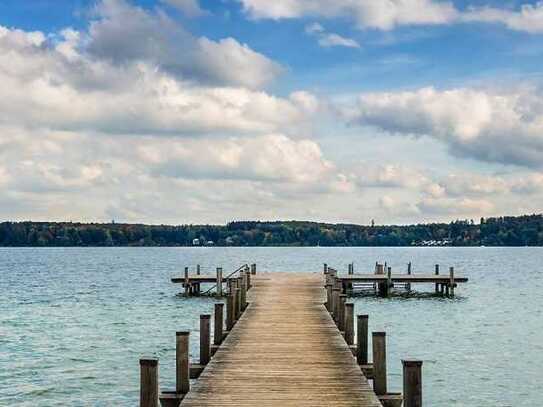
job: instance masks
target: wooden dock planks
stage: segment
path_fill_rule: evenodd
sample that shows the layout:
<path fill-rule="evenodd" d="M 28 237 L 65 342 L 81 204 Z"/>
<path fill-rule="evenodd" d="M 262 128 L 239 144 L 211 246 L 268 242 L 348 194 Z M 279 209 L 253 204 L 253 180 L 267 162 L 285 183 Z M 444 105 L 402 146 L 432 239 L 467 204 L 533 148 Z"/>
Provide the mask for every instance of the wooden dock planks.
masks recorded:
<path fill-rule="evenodd" d="M 322 274 L 273 273 L 260 275 L 255 278 L 249 297 L 250 305 L 228 336 L 182 402 L 182 406 L 336 406 L 380 407 L 381 405 L 343 338 L 323 305 L 324 295 Z"/>

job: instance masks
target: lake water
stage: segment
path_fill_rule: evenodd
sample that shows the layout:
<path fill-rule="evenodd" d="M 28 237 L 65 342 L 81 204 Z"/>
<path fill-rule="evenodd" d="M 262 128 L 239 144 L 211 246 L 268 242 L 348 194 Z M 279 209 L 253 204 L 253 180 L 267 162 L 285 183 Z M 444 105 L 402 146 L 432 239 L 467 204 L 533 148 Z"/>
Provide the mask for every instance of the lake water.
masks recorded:
<path fill-rule="evenodd" d="M 432 272 L 434 263 L 441 263 L 443 271 L 454 265 L 457 274 L 469 277 L 470 283 L 460 285 L 455 300 L 423 296 L 383 299 L 365 297 L 354 299 L 357 313 L 369 313 L 369 331 L 386 330 L 390 391 L 401 391 L 401 358 L 423 359 L 424 402 L 428 406 L 543 406 L 543 394 L 540 389 L 543 375 L 543 248 L 46 248 L 1 248 L 0 253 L 0 406 L 137 406 L 139 392 L 139 356 L 156 354 L 160 359 L 160 382 L 163 387 L 174 387 L 175 330 L 188 329 L 193 330 L 191 354 L 197 360 L 199 314 L 212 312 L 214 300 L 209 298 L 186 299 L 175 295 L 181 288 L 170 283 L 170 277 L 182 274 L 183 266 L 201 264 L 205 271 L 222 265 L 226 273 L 244 262 L 257 262 L 259 271 L 290 271 L 321 272 L 324 262 L 343 271 L 352 260 L 357 271 L 373 269 L 375 261 L 387 261 L 396 270 L 404 270 L 410 260 L 416 272 Z"/>

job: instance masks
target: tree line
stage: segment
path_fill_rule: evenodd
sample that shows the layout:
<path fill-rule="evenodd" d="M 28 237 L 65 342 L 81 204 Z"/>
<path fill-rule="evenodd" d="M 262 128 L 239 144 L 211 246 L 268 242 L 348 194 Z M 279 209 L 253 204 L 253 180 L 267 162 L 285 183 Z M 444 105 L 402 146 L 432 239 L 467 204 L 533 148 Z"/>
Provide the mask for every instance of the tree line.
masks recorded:
<path fill-rule="evenodd" d="M 434 223 L 399 226 L 391 225 L 374 225 L 368 226 L 349 224 L 334 224 L 299 221 L 277 221 L 273 222 L 245 221 L 231 222 L 225 225 L 159 225 L 99 223 L 45 222 L 0 222 L 0 246 L 30 246 L 35 247 L 68 246 L 269 246 L 482 246 L 543 246 L 543 215 L 528 215 L 515 217 L 501 217 L 482 219 L 479 224 L 470 220 L 458 220 L 448 223 Z"/>

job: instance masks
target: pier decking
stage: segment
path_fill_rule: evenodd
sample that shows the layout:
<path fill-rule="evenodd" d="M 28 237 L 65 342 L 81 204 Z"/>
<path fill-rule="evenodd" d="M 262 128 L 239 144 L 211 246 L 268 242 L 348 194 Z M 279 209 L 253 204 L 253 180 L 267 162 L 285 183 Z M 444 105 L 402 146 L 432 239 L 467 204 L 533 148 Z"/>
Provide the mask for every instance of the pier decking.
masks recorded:
<path fill-rule="evenodd" d="M 323 304 L 324 298 L 322 274 L 273 273 L 260 275 L 250 293 L 250 305 L 224 341 L 182 402 L 182 406 L 341 406 L 377 407 L 381 405 L 348 346 Z"/>

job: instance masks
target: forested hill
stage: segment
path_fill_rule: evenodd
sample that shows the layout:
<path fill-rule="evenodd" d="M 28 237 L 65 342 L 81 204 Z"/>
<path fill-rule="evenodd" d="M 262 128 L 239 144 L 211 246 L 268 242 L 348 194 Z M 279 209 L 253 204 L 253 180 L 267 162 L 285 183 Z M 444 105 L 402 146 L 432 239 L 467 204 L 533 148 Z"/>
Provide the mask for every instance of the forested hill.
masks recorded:
<path fill-rule="evenodd" d="M 531 215 L 529 216 L 492 218 L 482 219 L 480 224 L 476 224 L 472 221 L 457 221 L 450 223 L 439 223 L 402 226 L 365 226 L 345 224 L 331 224 L 293 221 L 263 222 L 250 221 L 232 222 L 226 225 L 190 225 L 174 226 L 162 225 L 77 223 L 23 222 L 0 222 L 0 246 L 205 246 L 356 246 L 501 246 L 534 246 L 543 245 L 543 215 Z"/>

